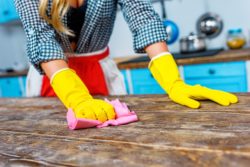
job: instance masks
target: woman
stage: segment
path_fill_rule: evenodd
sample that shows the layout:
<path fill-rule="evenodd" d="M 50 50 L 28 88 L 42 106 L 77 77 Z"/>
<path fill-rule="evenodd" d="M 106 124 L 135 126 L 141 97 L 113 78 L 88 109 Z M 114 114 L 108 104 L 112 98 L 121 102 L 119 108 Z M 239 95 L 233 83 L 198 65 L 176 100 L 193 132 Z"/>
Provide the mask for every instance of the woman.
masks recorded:
<path fill-rule="evenodd" d="M 151 59 L 149 68 L 155 78 L 165 91 L 169 93 L 169 97 L 175 102 L 193 108 L 199 108 L 200 104 L 197 100 L 209 99 L 222 105 L 227 106 L 238 101 L 237 97 L 232 94 L 220 91 L 208 89 L 199 85 L 191 86 L 184 83 L 179 74 L 177 66 L 172 55 L 168 52 L 168 48 L 165 41 L 167 36 L 166 32 L 159 17 L 153 8 L 149 1 L 141 0 L 54 0 L 16 0 L 15 3 L 22 21 L 27 37 L 27 51 L 29 59 L 35 69 L 42 74 L 47 74 L 42 79 L 41 89 L 40 91 L 42 96 L 52 96 L 56 94 L 67 108 L 72 108 L 78 118 L 96 119 L 103 122 L 109 119 L 114 119 L 115 116 L 113 107 L 104 101 L 95 99 L 91 95 L 99 94 L 103 95 L 114 94 L 125 94 L 125 89 L 121 75 L 113 61 L 108 57 L 109 53 L 107 46 L 112 32 L 117 8 L 117 5 L 120 5 L 125 18 L 133 34 L 134 42 L 134 48 L 137 53 L 147 53 Z M 31 80 L 35 78 L 31 72 Z M 38 78 L 33 83 L 37 84 Z"/>

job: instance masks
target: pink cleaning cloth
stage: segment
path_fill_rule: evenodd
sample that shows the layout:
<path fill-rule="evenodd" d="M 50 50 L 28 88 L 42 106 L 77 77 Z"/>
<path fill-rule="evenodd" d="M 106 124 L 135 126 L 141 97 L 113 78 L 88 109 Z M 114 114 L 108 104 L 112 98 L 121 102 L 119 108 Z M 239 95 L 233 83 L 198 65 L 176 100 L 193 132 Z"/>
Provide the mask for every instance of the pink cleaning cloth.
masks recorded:
<path fill-rule="evenodd" d="M 67 113 L 67 120 L 69 129 L 73 130 L 87 128 L 95 127 L 99 128 L 106 127 L 110 125 L 116 126 L 138 121 L 138 118 L 135 112 L 134 111 L 130 111 L 125 103 L 121 103 L 118 99 L 111 101 L 110 101 L 106 99 L 104 100 L 109 103 L 114 107 L 116 114 L 116 119 L 112 120 L 109 120 L 103 123 L 97 120 L 92 120 L 80 118 L 76 118 L 74 113 L 72 109 L 69 109 Z"/>

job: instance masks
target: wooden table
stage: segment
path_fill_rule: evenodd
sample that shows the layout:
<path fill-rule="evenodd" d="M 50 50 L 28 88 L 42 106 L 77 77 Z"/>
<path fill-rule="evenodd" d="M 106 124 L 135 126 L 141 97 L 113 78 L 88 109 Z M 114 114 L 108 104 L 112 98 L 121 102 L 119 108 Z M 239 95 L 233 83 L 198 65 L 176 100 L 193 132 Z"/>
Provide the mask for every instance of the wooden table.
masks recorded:
<path fill-rule="evenodd" d="M 173 103 L 164 95 L 130 96 L 121 97 L 121 100 L 127 102 L 131 109 L 137 112 L 140 119 L 139 122 L 117 127 L 109 127 L 101 129 L 91 129 L 72 131 L 67 128 L 65 117 L 65 109 L 61 103 L 56 99 L 52 98 L 12 99 L 0 99 L 0 166 L 47 166 L 99 166 L 103 167 L 122 166 L 137 166 L 135 167 L 148 166 L 191 167 L 195 166 L 214 167 L 218 166 L 233 167 L 250 166 L 250 94 L 239 94 L 240 103 L 227 107 L 223 107 L 208 101 L 202 102 L 202 108 L 196 110 L 187 108 Z"/>

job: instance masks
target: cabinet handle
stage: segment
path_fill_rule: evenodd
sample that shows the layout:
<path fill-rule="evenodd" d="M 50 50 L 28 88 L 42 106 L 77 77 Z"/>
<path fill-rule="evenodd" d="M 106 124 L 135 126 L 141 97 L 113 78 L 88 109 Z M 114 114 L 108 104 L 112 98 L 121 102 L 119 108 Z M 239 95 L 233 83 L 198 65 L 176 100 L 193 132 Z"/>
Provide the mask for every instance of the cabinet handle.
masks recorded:
<path fill-rule="evenodd" d="M 217 72 L 213 69 L 209 69 L 209 71 L 208 71 L 210 75 L 213 75 Z"/>
<path fill-rule="evenodd" d="M 3 15 L 7 16 L 8 14 L 9 16 L 9 11 L 5 10 L 3 13 Z"/>

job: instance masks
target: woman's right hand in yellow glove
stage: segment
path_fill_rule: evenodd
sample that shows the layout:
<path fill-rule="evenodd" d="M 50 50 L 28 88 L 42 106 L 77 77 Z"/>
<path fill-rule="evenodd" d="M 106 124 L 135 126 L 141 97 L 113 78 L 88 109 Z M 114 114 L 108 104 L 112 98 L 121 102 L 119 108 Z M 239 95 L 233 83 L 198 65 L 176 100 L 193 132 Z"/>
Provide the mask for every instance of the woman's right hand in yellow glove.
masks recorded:
<path fill-rule="evenodd" d="M 66 68 L 56 72 L 51 78 L 51 85 L 53 89 L 59 98 L 66 107 L 69 108 L 73 109 L 74 112 L 77 118 L 83 118 L 87 119 L 98 120 L 102 122 L 104 122 L 111 119 L 115 119 L 115 113 L 114 109 L 112 105 L 102 100 L 94 99 L 93 98 L 89 93 L 88 89 L 87 88 L 78 76 L 72 69 Z"/>
<path fill-rule="evenodd" d="M 108 120 L 115 119 L 115 114 L 114 109 L 112 105 L 108 103 L 103 100 L 95 99 L 90 99 L 85 101 L 84 101 L 77 106 L 72 110 L 75 112 L 76 118 L 83 118 L 95 120 L 100 120 L 98 121 L 104 122 Z"/>

